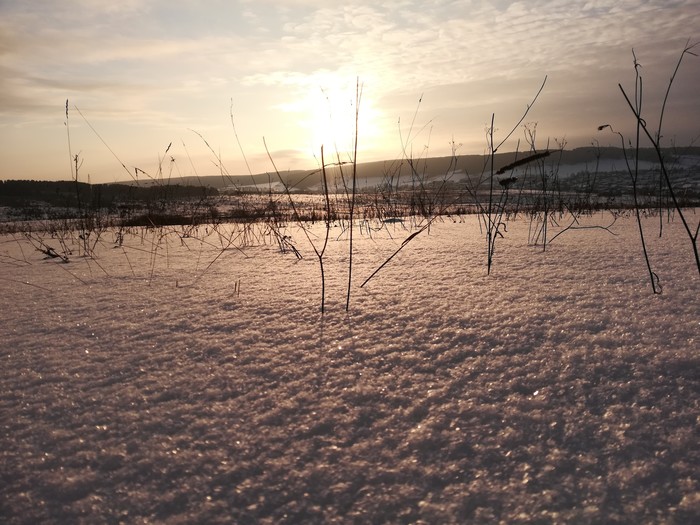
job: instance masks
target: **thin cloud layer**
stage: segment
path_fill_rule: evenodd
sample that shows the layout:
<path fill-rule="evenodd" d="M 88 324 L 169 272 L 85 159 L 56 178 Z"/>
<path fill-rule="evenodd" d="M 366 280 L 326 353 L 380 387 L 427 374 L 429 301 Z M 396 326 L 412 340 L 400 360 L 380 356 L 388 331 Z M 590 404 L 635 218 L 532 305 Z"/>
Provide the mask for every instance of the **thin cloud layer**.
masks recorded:
<path fill-rule="evenodd" d="M 697 1 L 592 0 L 581 5 L 559 0 L 537 0 L 533 2 L 483 1 L 382 2 L 352 1 L 335 4 L 314 0 L 212 2 L 133 0 L 109 6 L 95 0 L 74 0 L 58 3 L 41 0 L 0 4 L 0 134 L 12 135 L 13 151 L 3 152 L 4 179 L 24 174 L 61 178 L 61 173 L 51 174 L 50 158 L 39 168 L 32 156 L 22 152 L 22 141 L 30 141 L 32 126 L 54 127 L 57 142 L 65 142 L 61 108 L 67 98 L 91 116 L 115 147 L 133 148 L 134 163 L 156 153 L 142 149 L 190 134 L 188 128 L 199 130 L 210 143 L 221 145 L 235 172 L 242 162 L 232 144 L 229 108 L 233 111 L 248 154 L 262 157 L 262 135 L 278 149 L 298 152 L 276 162 L 288 168 L 302 167 L 305 155 L 312 166 L 321 141 L 331 144 L 339 137 L 324 137 L 348 127 L 347 106 L 353 104 L 356 79 L 364 85 L 359 114 L 365 113 L 365 143 L 360 152 L 371 159 L 394 156 L 417 108 L 420 127 L 429 122 L 429 137 L 420 138 L 436 154 L 448 154 L 452 138 L 472 149 L 483 145 L 483 127 L 494 111 L 504 128 L 515 123 L 546 75 L 547 86 L 531 117 L 540 123 L 540 134 L 568 138 L 572 147 L 590 142 L 601 119 L 617 118 L 622 126 L 630 122 L 616 83 L 633 83 L 632 48 L 642 64 L 650 111 L 657 107 L 672 69 L 688 39 L 700 22 Z M 685 142 L 700 134 L 690 109 L 698 106 L 692 89 L 700 80 L 700 59 L 684 63 L 670 109 L 683 108 L 668 124 Z M 141 146 L 130 141 L 119 122 L 139 127 L 129 133 Z M 262 162 L 255 171 L 268 169 Z"/>

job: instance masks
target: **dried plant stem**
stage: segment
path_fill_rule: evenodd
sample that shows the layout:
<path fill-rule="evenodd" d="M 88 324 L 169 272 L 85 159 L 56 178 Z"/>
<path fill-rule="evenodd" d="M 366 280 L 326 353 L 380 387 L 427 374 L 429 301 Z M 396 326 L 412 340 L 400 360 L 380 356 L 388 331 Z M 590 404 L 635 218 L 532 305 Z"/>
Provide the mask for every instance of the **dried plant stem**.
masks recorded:
<path fill-rule="evenodd" d="M 499 230 L 502 224 L 500 220 L 495 220 L 494 215 L 494 197 L 493 192 L 495 171 L 494 166 L 495 155 L 499 149 L 511 136 L 524 120 L 543 90 L 547 80 L 547 75 L 543 81 L 531 102 L 526 108 L 518 122 L 512 128 L 508 134 L 495 146 L 494 137 L 495 114 L 492 114 L 491 122 L 487 136 L 489 152 L 489 198 L 486 213 L 487 243 L 487 274 L 490 274 L 493 262 L 493 257 L 495 250 L 495 241 L 498 235 L 502 235 Z M 536 153 L 531 160 L 540 158 Z"/>
<path fill-rule="evenodd" d="M 363 287 L 377 274 L 406 246 L 415 238 L 420 234 L 429 228 L 432 223 L 438 216 L 436 215 L 431 218 L 421 229 L 415 232 L 410 235 L 402 242 L 401 246 L 378 267 L 360 286 L 361 289 Z"/>
<path fill-rule="evenodd" d="M 352 164 L 353 168 L 352 175 L 352 188 L 349 205 L 349 251 L 348 274 L 348 280 L 346 302 L 345 308 L 348 312 L 350 303 L 352 279 L 353 251 L 353 229 L 354 213 L 356 194 L 357 170 L 357 156 L 359 128 L 359 107 L 362 91 L 358 78 L 356 84 L 355 115 L 355 123 L 354 146 Z"/>
<path fill-rule="evenodd" d="M 330 233 L 330 221 L 331 214 L 329 193 L 327 180 L 326 167 L 324 163 L 324 150 L 322 145 L 321 150 L 321 171 L 322 175 L 325 206 L 326 222 L 326 230 L 323 244 L 320 249 L 316 246 L 296 209 L 296 204 L 295 204 L 288 186 L 282 178 L 270 153 L 264 138 L 263 139 L 264 145 L 269 159 L 278 178 L 285 189 L 285 193 L 288 198 L 294 216 L 317 257 L 319 262 L 321 277 L 321 314 L 325 313 L 325 273 L 323 259 L 328 242 Z M 302 256 L 296 252 L 298 259 Z"/>
<path fill-rule="evenodd" d="M 495 245 L 494 246 L 496 228 L 494 226 L 492 217 L 493 207 L 493 193 L 494 171 L 494 163 L 495 151 L 493 138 L 495 115 L 496 114 L 492 113 L 491 124 L 488 131 L 489 151 L 491 152 L 489 161 L 490 165 L 489 184 L 489 198 L 487 210 L 487 274 L 491 273 L 492 262 Z"/>
<path fill-rule="evenodd" d="M 88 126 L 103 144 L 132 179 L 138 184 L 138 178 L 137 176 L 139 169 L 135 167 L 135 172 L 136 176 L 132 174 L 130 170 L 126 166 L 102 137 L 96 130 L 79 109 L 78 107 L 74 105 L 74 108 L 85 122 Z M 68 104 L 68 101 L 65 103 Z M 145 174 L 141 169 L 141 171 Z"/>
<path fill-rule="evenodd" d="M 319 251 L 312 242 L 312 246 L 318 258 L 320 268 L 322 285 L 321 296 L 321 313 L 325 314 L 325 276 L 323 258 L 328 242 L 330 233 L 331 217 L 331 210 L 326 168 L 324 161 L 324 149 L 321 145 L 321 156 L 322 178 L 326 217 L 325 218 L 325 235 L 322 248 Z"/>
<path fill-rule="evenodd" d="M 654 138 L 648 128 L 647 124 L 641 113 L 641 92 L 642 80 L 638 73 L 638 64 L 635 57 L 635 66 L 638 81 L 635 86 L 635 94 L 637 94 L 637 83 L 639 86 L 639 99 L 634 105 L 620 83 L 618 85 L 628 105 L 636 118 L 638 136 L 640 128 L 642 130 L 651 143 L 656 153 L 660 164 L 661 172 L 673 203 L 691 243 L 698 272 L 700 276 L 700 256 L 697 243 L 700 223 L 694 232 L 693 232 L 677 199 L 663 156 L 660 144 L 661 132 L 661 128 L 658 129 Z M 682 52 L 669 83 L 664 100 L 659 125 L 663 123 L 663 115 L 670 90 L 681 64 L 683 58 L 686 54 L 697 56 L 692 50 L 700 43 L 689 45 L 688 43 Z M 637 142 L 637 155 L 639 148 L 639 142 Z"/>

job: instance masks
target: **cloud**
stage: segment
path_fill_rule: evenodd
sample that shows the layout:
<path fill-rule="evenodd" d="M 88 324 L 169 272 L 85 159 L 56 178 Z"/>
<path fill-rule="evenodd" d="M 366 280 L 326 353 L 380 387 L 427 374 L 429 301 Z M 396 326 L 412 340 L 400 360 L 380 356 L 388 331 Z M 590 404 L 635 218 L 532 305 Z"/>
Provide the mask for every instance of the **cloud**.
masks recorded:
<path fill-rule="evenodd" d="M 241 116 L 259 137 L 267 126 L 285 130 L 293 136 L 300 117 L 323 98 L 322 91 L 342 93 L 360 77 L 378 132 L 395 133 L 397 118 L 407 119 L 414 113 L 417 99 L 425 92 L 419 116 L 434 123 L 434 139 L 445 144 L 450 134 L 480 133 L 486 117 L 496 111 L 506 122 L 526 105 L 546 74 L 550 80 L 532 116 L 564 128 L 583 130 L 596 127 L 589 120 L 621 111 L 617 82 L 633 82 L 632 48 L 643 65 L 646 91 L 651 95 L 664 89 L 682 47 L 700 22 L 697 0 L 592 0 L 576 4 L 567 0 L 497 1 L 477 0 L 349 0 L 338 4 L 324 0 L 211 0 L 204 9 L 197 0 L 130 0 L 107 5 L 98 0 L 35 1 L 0 4 L 0 114 L 14 122 L 35 122 L 45 115 L 48 123 L 67 97 L 101 118 L 126 119 L 144 126 L 206 126 L 219 119 L 226 122 L 229 99 L 235 98 Z M 700 84 L 699 60 L 688 61 L 676 92 L 679 107 L 692 109 L 697 97 L 688 87 Z M 692 119 L 686 116 L 673 121 L 692 127 Z M 279 121 L 284 116 L 297 120 Z"/>
<path fill-rule="evenodd" d="M 305 0 L 269 3 L 266 19 L 260 16 L 262 8 L 244 1 L 247 11 L 234 22 L 243 25 L 248 17 L 257 16 L 258 27 L 256 40 L 230 33 L 197 34 L 189 38 L 156 36 L 157 19 L 146 22 L 134 20 L 156 10 L 144 2 L 132 1 L 112 13 L 126 25 L 137 22 L 141 30 L 138 36 L 120 26 L 115 32 L 105 31 L 104 21 L 93 29 L 91 24 L 104 10 L 95 9 L 101 3 L 91 0 L 80 0 L 70 9 L 63 7 L 53 14 L 53 23 L 28 32 L 28 25 L 39 24 L 35 17 L 19 26 L 20 38 L 16 32 L 0 44 L 0 48 L 16 50 L 3 60 L 29 71 L 54 69 L 58 75 L 80 66 L 96 66 L 92 74 L 104 74 L 97 67 L 119 62 L 124 74 L 141 73 L 149 63 L 165 69 L 171 59 L 179 68 L 198 65 L 207 76 L 218 66 L 229 68 L 233 75 L 246 77 L 246 82 L 261 80 L 267 72 L 285 72 L 289 75 L 311 73 L 321 70 L 382 78 L 384 88 L 393 91 L 419 85 L 426 87 L 485 78 L 516 77 L 524 73 L 572 72 L 585 67 L 602 69 L 619 68 L 619 58 L 635 45 L 644 46 L 647 42 L 656 59 L 663 50 L 649 41 L 648 26 L 662 27 L 667 34 L 656 37 L 665 39 L 681 34 L 682 16 L 665 8 L 669 2 L 646 2 L 644 6 L 631 0 L 589 2 L 578 9 L 569 2 L 547 1 L 501 3 L 479 2 L 386 3 L 348 2 L 339 5 Z M 688 2 L 675 2 L 676 9 L 692 17 Z M 70 12 L 77 11 L 78 19 L 65 31 Z M 284 75 L 270 74 L 270 78 L 284 84 Z M 294 8 L 306 10 L 295 15 Z M 177 2 L 169 7 L 177 9 Z"/>
<path fill-rule="evenodd" d="M 621 2 L 592 2 L 577 10 L 570 2 L 543 1 L 494 6 L 487 2 L 475 3 L 433 2 L 428 10 L 424 3 L 405 2 L 399 8 L 350 2 L 317 9 L 307 18 L 288 21 L 279 40 L 266 43 L 267 54 L 273 57 L 273 70 L 284 71 L 280 66 L 285 62 L 290 73 L 324 70 L 353 71 L 360 75 L 381 76 L 386 90 L 402 90 L 409 86 L 431 86 L 489 78 L 515 78 L 523 74 L 542 74 L 549 73 L 574 74 L 585 67 L 600 70 L 619 69 L 621 60 L 634 45 L 647 46 L 657 55 L 662 51 L 656 42 L 650 42 L 648 28 L 657 24 L 666 28 L 667 34 L 656 37 L 666 42 L 671 37 L 678 42 L 677 36 L 684 22 L 678 19 L 678 13 L 668 13 L 665 2 L 650 2 L 643 6 L 629 0 Z M 688 11 L 688 4 L 679 3 L 679 10 Z M 277 74 L 270 78 L 282 79 L 285 75 Z M 285 57 L 283 61 L 275 61 L 274 56 Z"/>

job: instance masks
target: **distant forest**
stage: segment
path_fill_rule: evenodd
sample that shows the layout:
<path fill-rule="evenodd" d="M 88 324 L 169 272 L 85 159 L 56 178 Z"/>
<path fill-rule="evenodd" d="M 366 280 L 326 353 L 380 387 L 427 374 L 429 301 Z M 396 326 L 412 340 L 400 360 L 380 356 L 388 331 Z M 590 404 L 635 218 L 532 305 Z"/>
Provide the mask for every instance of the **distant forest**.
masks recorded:
<path fill-rule="evenodd" d="M 180 185 L 138 186 L 126 184 L 90 184 L 71 181 L 38 181 L 10 180 L 0 182 L 0 206 L 22 208 L 40 204 L 47 204 L 51 206 L 72 208 L 81 207 L 113 209 L 120 205 L 137 203 L 141 204 L 196 199 L 217 195 L 219 191 L 211 187 Z"/>

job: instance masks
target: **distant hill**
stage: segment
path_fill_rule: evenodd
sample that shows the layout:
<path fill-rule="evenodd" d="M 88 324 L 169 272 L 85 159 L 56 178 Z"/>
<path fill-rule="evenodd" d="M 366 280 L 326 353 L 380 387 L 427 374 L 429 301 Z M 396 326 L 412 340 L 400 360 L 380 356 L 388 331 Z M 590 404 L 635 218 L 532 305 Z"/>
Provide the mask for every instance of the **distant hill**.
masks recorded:
<path fill-rule="evenodd" d="M 76 207 L 80 198 L 80 205 L 107 208 L 126 202 L 147 202 L 208 197 L 220 193 L 243 191 L 285 191 L 275 172 L 250 175 L 189 177 L 172 178 L 167 181 L 130 181 L 114 184 L 88 184 L 71 181 L 0 181 L 0 206 L 20 207 L 39 202 L 61 207 Z M 357 184 L 360 191 L 387 185 L 394 187 L 413 185 L 418 180 L 423 184 L 445 180 L 457 183 L 469 178 L 472 183 L 484 178 L 490 171 L 489 157 L 482 155 L 461 155 L 454 157 L 430 157 L 410 161 L 405 159 L 357 163 Z M 571 178 L 571 182 L 561 187 L 576 187 L 575 179 L 587 173 L 612 174 L 626 171 L 623 149 L 611 147 L 602 148 L 583 147 L 570 150 L 554 151 L 544 159 L 546 171 L 558 173 L 560 180 Z M 676 169 L 682 167 L 686 176 L 679 183 L 686 193 L 696 195 L 700 190 L 700 146 L 663 150 L 667 166 Z M 312 192 L 321 190 L 321 174 L 319 170 L 296 170 L 279 173 L 285 183 L 293 192 Z M 331 166 L 326 169 L 331 192 L 343 191 L 343 179 L 347 187 L 351 186 L 352 164 Z M 611 175 L 597 177 L 596 191 L 617 194 L 628 192 L 629 178 Z M 655 151 L 649 148 L 639 150 L 640 168 L 650 173 L 646 177 L 651 180 L 651 174 L 658 163 Z M 529 154 L 509 152 L 494 155 L 494 172 Z M 511 175 L 509 171 L 498 177 L 505 178 Z"/>
<path fill-rule="evenodd" d="M 416 159 L 410 162 L 404 159 L 357 163 L 357 180 L 359 188 L 369 188 L 388 183 L 395 185 L 411 183 L 412 173 L 428 181 L 446 177 L 455 182 L 467 177 L 477 177 L 490 171 L 489 157 L 483 155 L 459 155 L 455 157 L 435 157 Z M 585 171 L 607 173 L 626 170 L 623 149 L 614 147 L 595 148 L 591 146 L 553 152 L 546 160 L 547 167 L 556 168 L 561 177 Z M 206 186 L 222 190 L 247 190 L 256 189 L 267 192 L 271 185 L 273 191 L 280 191 L 284 189 L 276 173 L 267 172 L 250 175 L 188 177 L 172 178 L 168 183 L 186 186 Z M 317 191 L 322 186 L 320 169 L 285 171 L 279 174 L 292 191 Z M 681 163 L 686 167 L 700 166 L 700 146 L 663 150 L 668 167 Z M 352 175 L 352 164 L 327 167 L 327 172 L 331 189 L 343 187 L 342 177 L 349 186 Z M 529 154 L 525 153 L 505 152 L 494 155 L 494 170 L 498 170 Z M 638 152 L 642 169 L 651 169 L 658 164 L 656 153 L 652 148 L 643 148 Z M 150 184 L 159 184 L 156 180 Z"/>
<path fill-rule="evenodd" d="M 73 181 L 0 181 L 0 221 L 75 217 L 84 212 L 87 218 L 91 211 L 105 210 L 128 225 L 179 224 L 196 224 L 218 218 L 253 220 L 270 214 L 266 204 L 253 209 L 235 204 L 218 207 L 221 203 L 239 202 L 248 192 L 284 192 L 285 186 L 297 193 L 317 193 L 322 189 L 320 170 L 298 170 L 281 173 L 261 173 L 253 175 L 190 177 L 110 184 L 89 184 Z M 535 203 L 544 190 L 577 206 L 630 206 L 633 187 L 622 148 L 587 148 L 551 152 L 524 164 L 529 154 L 501 153 L 494 156 L 495 189 L 513 187 L 521 206 Z M 415 160 L 400 160 L 359 163 L 357 167 L 357 188 L 360 193 L 405 198 L 407 209 L 413 213 L 427 202 L 432 203 L 439 198 L 456 204 L 455 213 L 466 213 L 474 199 L 489 199 L 491 165 L 489 157 L 482 155 L 462 155 L 454 157 L 434 157 Z M 667 150 L 663 152 L 677 201 L 683 206 L 700 206 L 700 148 L 687 148 L 682 150 Z M 639 170 L 635 188 L 643 206 L 658 205 L 664 199 L 671 203 L 665 185 L 660 183 L 657 154 L 651 149 L 639 150 Z M 352 164 L 326 167 L 331 193 L 343 193 L 352 183 Z"/>

